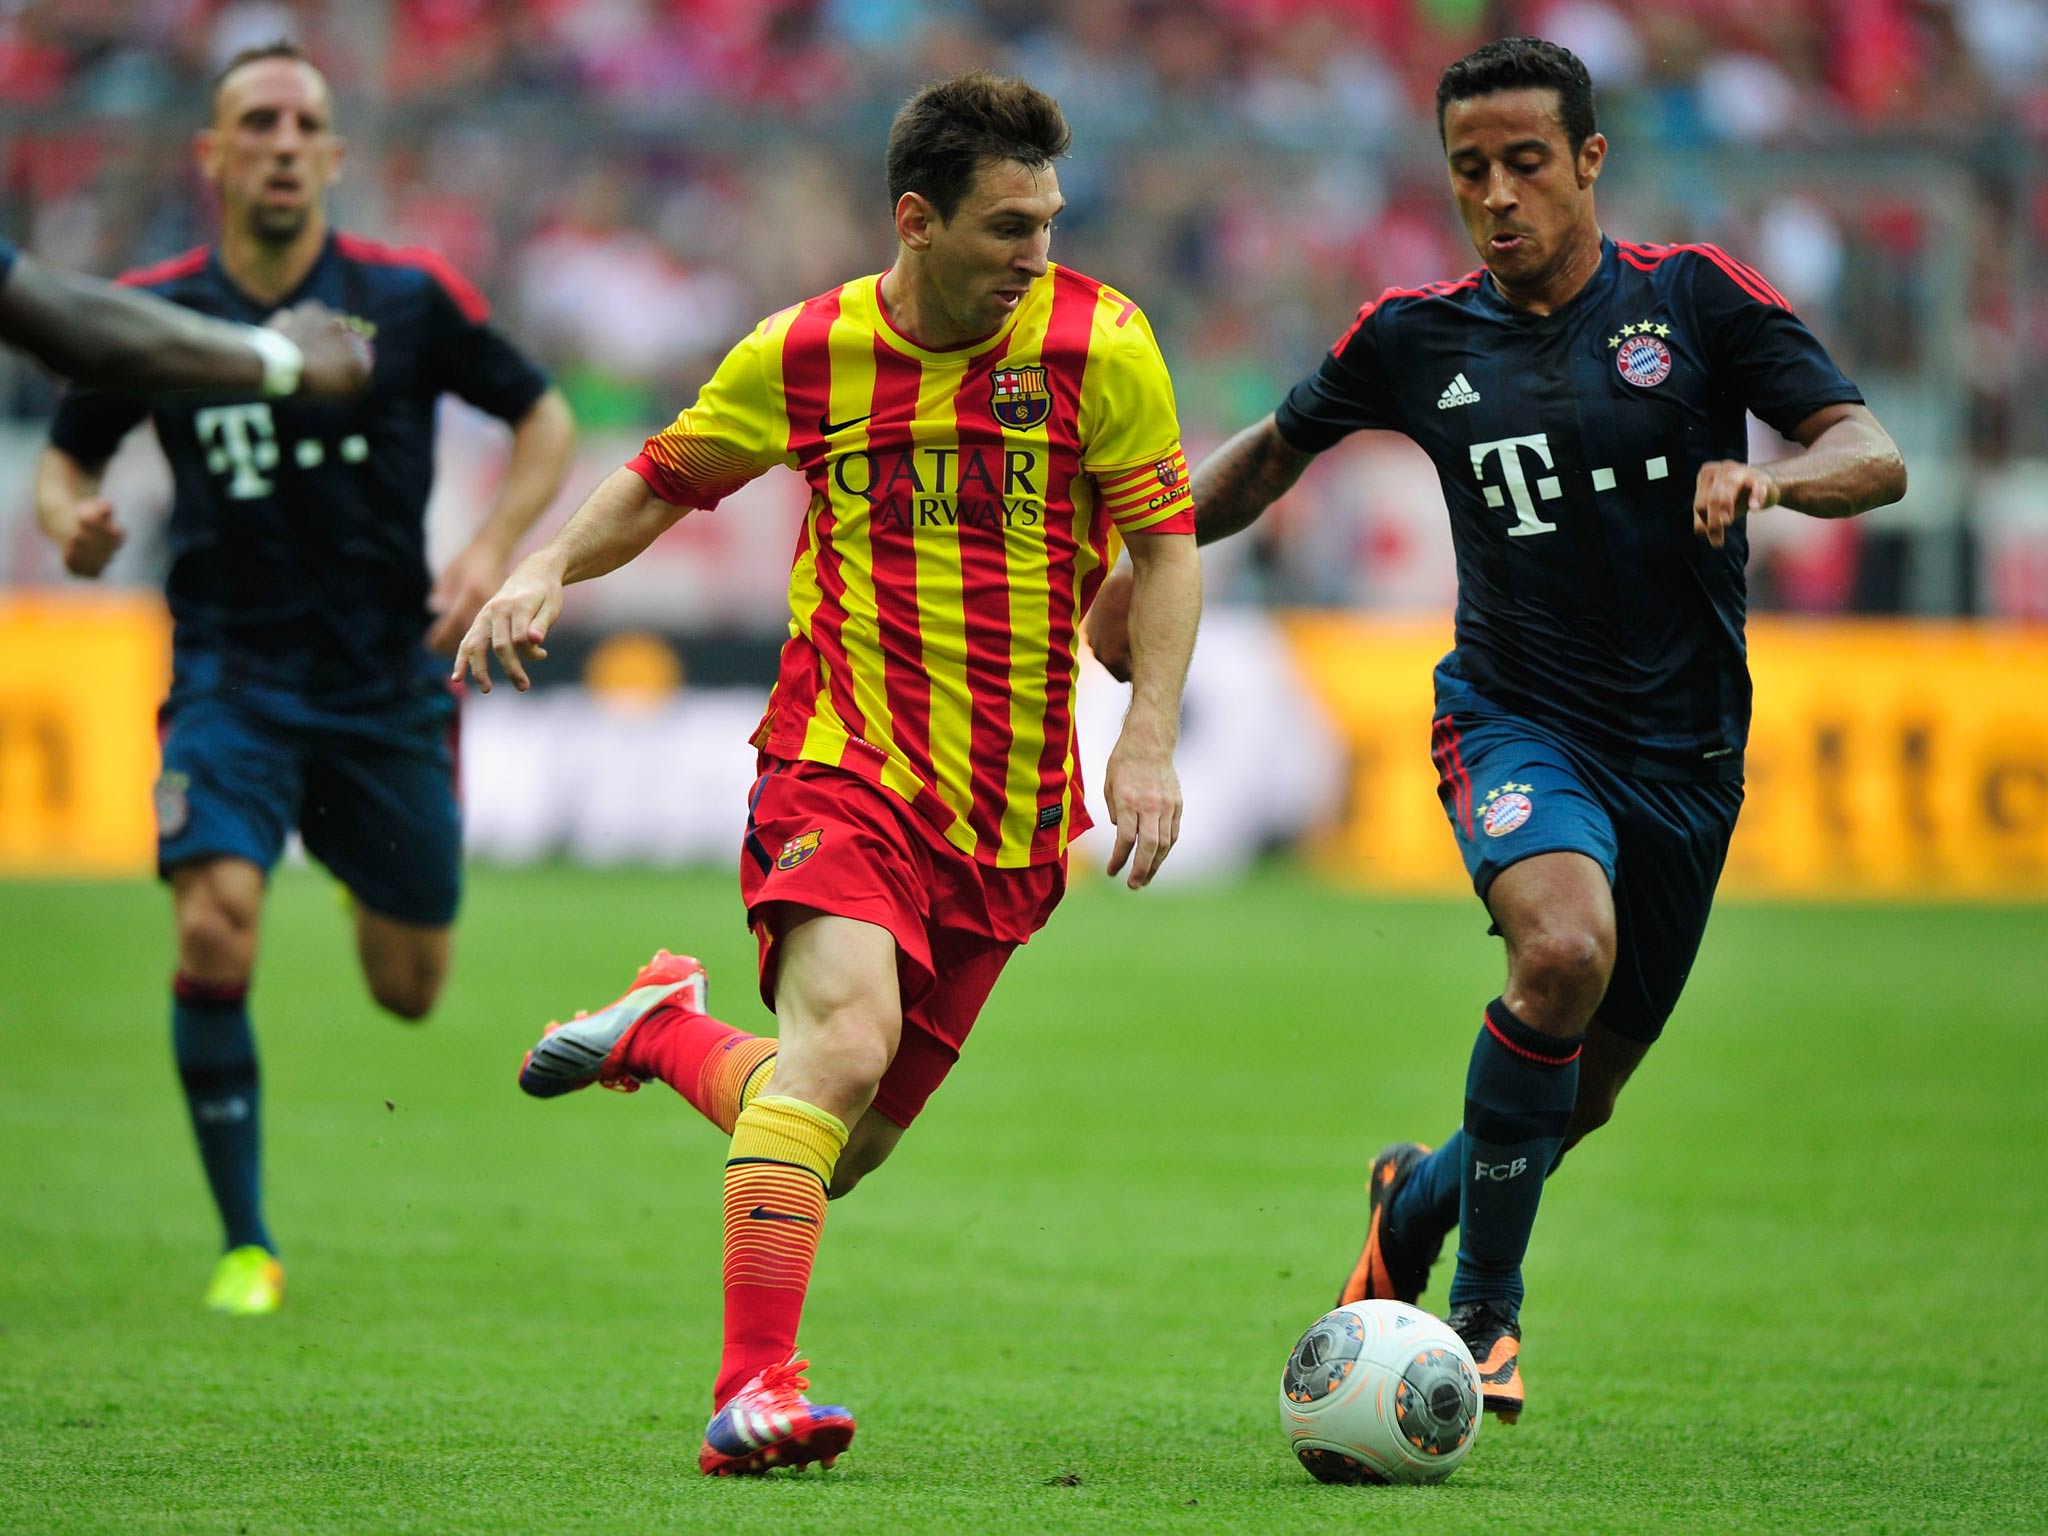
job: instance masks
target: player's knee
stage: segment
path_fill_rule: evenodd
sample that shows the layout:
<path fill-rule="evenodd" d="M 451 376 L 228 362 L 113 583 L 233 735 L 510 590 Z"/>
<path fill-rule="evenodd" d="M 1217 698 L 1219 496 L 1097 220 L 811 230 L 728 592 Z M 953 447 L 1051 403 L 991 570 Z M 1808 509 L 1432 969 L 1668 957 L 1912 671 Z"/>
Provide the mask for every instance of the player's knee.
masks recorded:
<path fill-rule="evenodd" d="M 1511 987 L 1523 1003 L 1525 1019 L 1533 1028 L 1574 1032 L 1583 1027 L 1606 992 L 1614 961 L 1614 935 L 1596 926 L 1571 924 L 1548 928 L 1517 945 L 1513 961 Z"/>
<path fill-rule="evenodd" d="M 178 903 L 176 925 L 180 969 L 189 976 L 219 984 L 246 984 L 253 968 L 256 940 L 256 912 L 241 910 L 237 904 L 195 894 Z"/>
<path fill-rule="evenodd" d="M 900 1021 L 878 1015 L 871 1004 L 796 1021 L 785 1016 L 773 1091 L 821 1107 L 852 1126 L 868 1109 L 890 1064 Z M 847 1163 L 850 1170 L 864 1171 L 857 1156 Z"/>

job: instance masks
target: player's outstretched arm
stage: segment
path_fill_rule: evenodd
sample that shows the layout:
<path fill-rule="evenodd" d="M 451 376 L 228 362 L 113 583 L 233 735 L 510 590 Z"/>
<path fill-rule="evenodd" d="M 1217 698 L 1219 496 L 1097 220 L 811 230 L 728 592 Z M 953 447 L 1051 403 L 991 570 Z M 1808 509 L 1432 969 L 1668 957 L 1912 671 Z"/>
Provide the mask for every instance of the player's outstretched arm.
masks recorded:
<path fill-rule="evenodd" d="M 1779 505 L 1823 519 L 1846 517 L 1901 500 L 1907 488 L 1907 469 L 1894 441 L 1865 405 L 1842 403 L 1823 407 L 1800 422 L 1793 434 L 1803 451 L 1760 466 L 1723 460 L 1700 467 L 1694 503 L 1695 532 L 1717 548 L 1724 545 L 1727 529 L 1744 514 Z"/>
<path fill-rule="evenodd" d="M 1208 544 L 1246 528 L 1293 486 L 1315 456 L 1287 444 L 1271 415 L 1238 433 L 1203 460 L 1191 477 L 1198 544 Z M 1118 681 L 1132 679 L 1132 642 L 1130 624 L 1133 572 L 1127 565 L 1112 573 L 1100 588 L 1087 618 L 1087 634 L 1092 654 Z"/>
<path fill-rule="evenodd" d="M 87 466 L 58 448 L 46 446 L 39 457 L 34 489 L 35 509 L 39 525 L 61 552 L 64 565 L 71 574 L 89 579 L 98 577 L 126 539 L 126 531 L 116 521 L 111 501 L 100 494 L 102 466 Z"/>
<path fill-rule="evenodd" d="M 23 253 L 0 291 L 0 339 L 25 350 L 56 372 L 79 382 L 127 391 L 210 390 L 237 392 L 349 394 L 366 387 L 371 370 L 368 344 L 338 317 L 315 305 L 291 312 L 268 332 L 203 317 L 151 295 L 52 267 Z"/>
<path fill-rule="evenodd" d="M 1195 471 L 1192 482 L 1198 544 L 1206 545 L 1247 528 L 1296 483 L 1315 456 L 1289 444 L 1279 431 L 1275 416 L 1271 414 L 1235 435 L 1204 459 Z"/>
<path fill-rule="evenodd" d="M 1106 872 L 1114 877 L 1129 860 L 1128 887 L 1138 890 L 1150 882 L 1177 840 L 1182 810 L 1181 792 L 1173 764 L 1184 684 L 1198 626 L 1202 597 L 1200 565 L 1194 541 L 1183 534 L 1139 534 L 1129 537 L 1134 579 L 1129 608 L 1133 692 L 1130 708 L 1105 772 L 1105 801 L 1116 826 L 1116 841 Z"/>
<path fill-rule="evenodd" d="M 491 690 L 490 659 L 494 654 L 507 676 L 521 692 L 531 687 L 525 664 L 547 657 L 543 642 L 562 608 L 564 585 L 602 575 L 633 559 L 687 510 L 659 499 L 638 473 L 624 467 L 608 476 L 553 538 L 519 563 L 497 592 L 476 614 L 457 650 L 451 681 L 459 681 L 467 672 L 485 694 Z"/>
<path fill-rule="evenodd" d="M 450 655 L 482 605 L 503 582 L 511 556 L 561 487 L 574 437 L 574 416 L 559 389 L 549 388 L 514 425 L 512 447 L 494 505 L 472 541 L 441 571 L 429 596 L 429 610 L 435 615 L 426 642 L 436 652 Z"/>

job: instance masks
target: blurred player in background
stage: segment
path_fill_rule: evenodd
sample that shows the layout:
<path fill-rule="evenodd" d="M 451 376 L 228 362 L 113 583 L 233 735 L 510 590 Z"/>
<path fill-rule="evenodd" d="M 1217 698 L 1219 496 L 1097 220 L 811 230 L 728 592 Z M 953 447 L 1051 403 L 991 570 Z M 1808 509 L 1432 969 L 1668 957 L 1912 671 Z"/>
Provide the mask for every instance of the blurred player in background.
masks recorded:
<path fill-rule="evenodd" d="M 432 1007 L 447 971 L 461 855 L 454 761 L 457 705 L 428 646 L 450 649 L 561 481 L 573 429 L 567 408 L 536 368 L 490 325 L 482 297 L 430 253 L 392 251 L 330 230 L 324 203 L 343 161 L 325 79 L 293 44 L 275 44 L 238 54 L 216 81 L 213 124 L 197 137 L 199 169 L 221 196 L 220 242 L 125 279 L 201 314 L 248 322 L 311 299 L 345 316 L 373 340 L 378 361 L 368 394 L 349 402 L 147 400 L 128 393 L 73 393 L 60 408 L 38 472 L 38 518 L 78 574 L 97 575 L 122 538 L 99 484 L 103 466 L 130 428 L 151 417 L 175 477 L 168 593 L 174 628 L 173 682 L 161 719 L 163 768 L 157 791 L 160 871 L 174 890 L 178 953 L 172 1016 L 176 1060 L 228 1247 L 206 1294 L 207 1306 L 242 1315 L 275 1310 L 284 1280 L 260 1201 L 258 1071 L 246 1002 L 267 875 L 292 829 L 352 892 L 358 953 L 374 999 L 402 1019 L 421 1019 Z M 432 477 L 436 400 L 450 391 L 513 425 L 513 444 L 497 502 L 474 540 L 430 586 L 423 520 Z"/>
<path fill-rule="evenodd" d="M 777 684 L 754 743 L 761 753 L 740 864 L 742 895 L 759 944 L 760 995 L 778 1016 L 779 1040 L 752 1037 L 707 1015 L 701 966 L 662 951 L 616 1004 L 544 1036 L 520 1073 L 529 1094 L 665 1080 L 732 1139 L 725 1175 L 725 1345 L 699 1467 L 713 1474 L 830 1460 L 853 1436 L 850 1413 L 808 1403 L 794 1343 L 828 1197 L 844 1194 L 885 1159 L 951 1068 L 1009 954 L 1045 921 L 1063 893 L 1068 839 L 1086 827 L 1072 714 L 1079 619 L 1124 539 L 1137 571 L 1130 607 L 1134 700 L 1104 777 L 1118 835 L 1109 868 L 1144 886 L 1175 842 L 1181 805 L 1171 754 L 1201 595 L 1188 486 L 1171 385 L 1149 326 L 1131 299 L 1047 260 L 1069 130 L 1054 101 L 1022 82 L 978 72 L 925 87 L 896 117 L 887 152 L 897 263 L 769 318 L 727 356 L 694 404 L 606 482 L 478 615 L 458 658 L 486 688 L 492 653 L 519 687 L 563 605 L 563 583 L 596 577 L 632 558 L 665 528 L 780 463 L 803 473 L 812 495 L 790 585 L 792 619 Z"/>
<path fill-rule="evenodd" d="M 284 396 L 346 396 L 360 392 L 369 382 L 373 354 L 365 337 L 323 306 L 313 302 L 273 317 L 268 326 L 230 324 L 202 317 L 149 295 L 50 266 L 0 240 L 0 340 L 29 353 L 51 371 L 84 384 L 148 391 L 207 390 Z"/>
<path fill-rule="evenodd" d="M 1437 668 L 1432 751 L 1454 837 L 1509 958 L 1506 990 L 1487 1005 L 1468 1069 L 1462 1127 L 1433 1154 L 1414 1142 L 1387 1147 L 1371 1164 L 1368 1241 L 1339 1300 L 1418 1298 L 1447 1231 L 1461 1232 L 1449 1319 L 1479 1362 L 1488 1408 L 1512 1423 L 1525 1401 L 1519 1364 L 1521 1267 L 1544 1179 L 1567 1147 L 1608 1120 L 1622 1086 L 1663 1028 L 1695 957 L 1740 804 L 1751 689 L 1744 651 L 1746 515 L 1780 505 L 1818 517 L 1850 516 L 1903 495 L 1906 473 L 1897 449 L 1826 352 L 1761 276 L 1714 247 L 1621 244 L 1601 234 L 1593 194 L 1606 153 L 1584 65 L 1552 43 L 1514 38 L 1481 47 L 1442 75 L 1437 107 L 1453 195 L 1484 268 L 1460 278 L 1382 294 L 1272 415 L 1228 441 L 1196 471 L 1197 535 L 1204 543 L 1248 527 L 1323 450 L 1360 428 L 1405 432 L 1435 460 L 1450 513 L 1459 577 L 1455 648 Z M 1127 651 L 1121 575 L 1107 586 L 1089 627 L 1098 655 L 1117 672 Z M 1797 442 L 1801 451 L 1763 466 L 1746 464 L 1745 409 Z"/>

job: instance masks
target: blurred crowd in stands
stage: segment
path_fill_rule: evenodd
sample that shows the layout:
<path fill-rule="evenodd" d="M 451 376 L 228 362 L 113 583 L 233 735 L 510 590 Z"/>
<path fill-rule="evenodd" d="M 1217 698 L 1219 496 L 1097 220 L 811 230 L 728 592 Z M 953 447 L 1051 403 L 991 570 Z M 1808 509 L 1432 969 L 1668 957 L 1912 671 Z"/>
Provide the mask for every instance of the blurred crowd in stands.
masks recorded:
<path fill-rule="evenodd" d="M 667 419 L 752 319 L 889 259 L 880 147 L 892 108 L 924 77 L 982 63 L 1023 74 L 1059 97 L 1077 131 L 1054 256 L 1126 288 L 1147 307 L 1173 366 L 1192 449 L 1268 411 L 1369 295 L 1475 265 L 1449 207 L 1435 137 L 1432 93 L 1441 66 L 1485 38 L 1529 30 L 1563 41 L 1588 63 L 1614 150 L 1601 207 L 1608 230 L 1639 239 L 1721 241 L 1770 275 L 1859 380 L 1921 385 L 1963 402 L 1946 440 L 1966 489 L 1973 470 L 2048 450 L 2048 0 L 0 0 L 0 232 L 59 262 L 108 273 L 212 238 L 186 149 L 212 70 L 238 47 L 284 35 L 303 41 L 327 67 L 353 153 L 337 213 L 359 232 L 438 249 L 486 288 L 506 325 L 558 372 L 587 428 L 637 434 Z M 1345 518 L 1304 495 L 1305 508 L 1272 521 L 1238 579 L 1243 593 L 1344 601 L 1398 600 L 1360 577 L 1405 533 Z M 1792 543 L 1758 571 L 1765 601 L 1794 609 L 1902 605 L 1861 530 L 1844 526 Z M 48 410 L 47 385 L 17 372 L 5 403 L 17 418 Z"/>

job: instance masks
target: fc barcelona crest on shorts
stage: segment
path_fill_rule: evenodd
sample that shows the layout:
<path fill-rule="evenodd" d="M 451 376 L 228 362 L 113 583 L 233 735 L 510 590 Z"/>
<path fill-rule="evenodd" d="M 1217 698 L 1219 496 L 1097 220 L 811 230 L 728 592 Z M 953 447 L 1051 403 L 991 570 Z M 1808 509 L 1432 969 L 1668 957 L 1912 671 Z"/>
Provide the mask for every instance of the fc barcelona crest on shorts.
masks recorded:
<path fill-rule="evenodd" d="M 775 862 L 778 870 L 792 870 L 804 862 L 820 847 L 822 840 L 822 830 L 814 830 L 789 839 L 783 846 Z"/>
<path fill-rule="evenodd" d="M 1020 430 L 1033 428 L 1045 421 L 1050 412 L 1052 400 L 1045 367 L 994 370 L 991 379 L 991 405 L 994 416 L 1003 426 Z"/>

